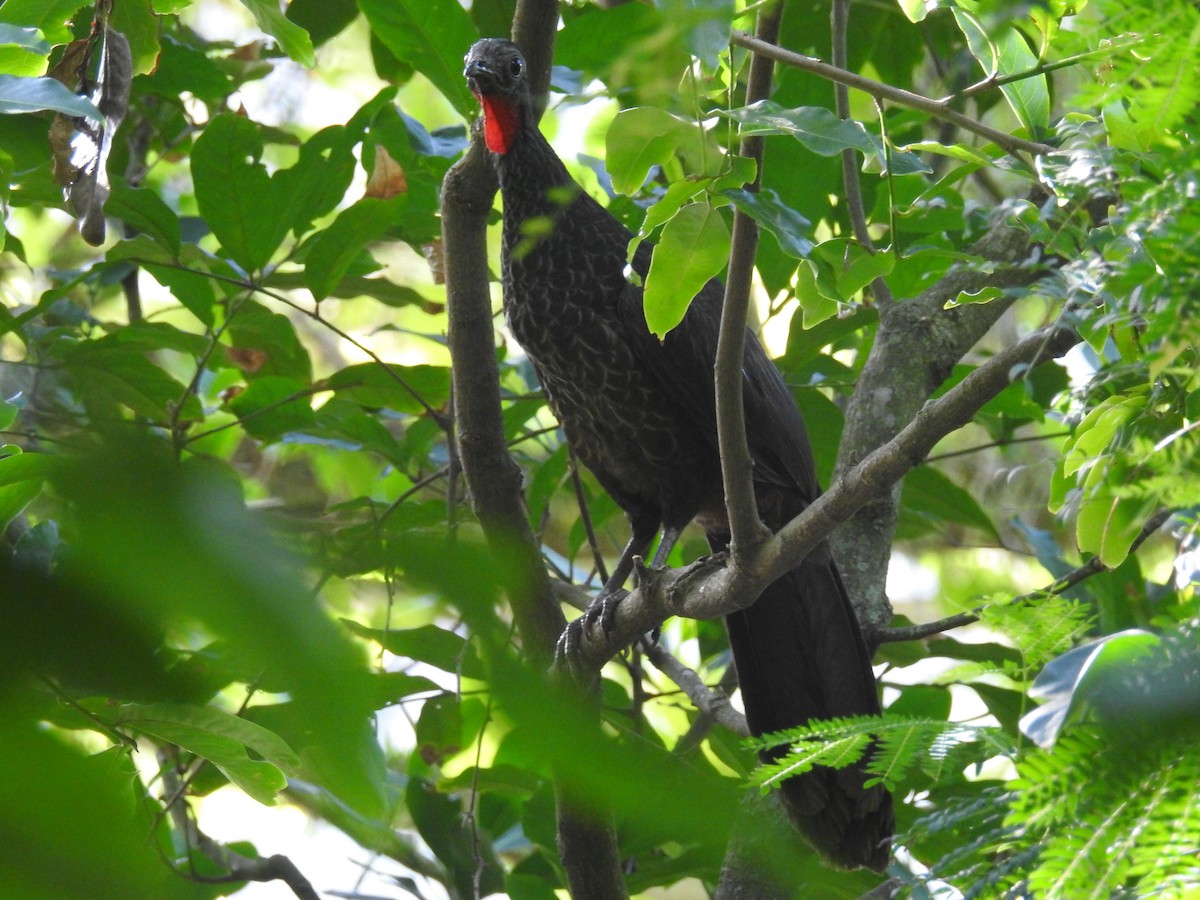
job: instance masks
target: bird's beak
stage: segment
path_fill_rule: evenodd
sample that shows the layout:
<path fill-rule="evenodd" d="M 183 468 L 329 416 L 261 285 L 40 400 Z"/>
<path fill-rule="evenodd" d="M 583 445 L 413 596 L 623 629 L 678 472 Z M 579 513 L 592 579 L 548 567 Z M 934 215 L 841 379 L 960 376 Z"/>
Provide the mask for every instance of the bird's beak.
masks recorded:
<path fill-rule="evenodd" d="M 477 59 L 468 59 L 464 71 L 464 76 L 468 78 L 475 78 L 481 76 L 487 76 L 492 74 L 490 69 L 484 61 Z"/>
<path fill-rule="evenodd" d="M 493 71 L 484 61 L 477 59 L 468 59 L 463 73 L 468 81 L 468 85 L 472 92 L 478 95 L 487 91 L 495 82 L 495 76 Z"/>

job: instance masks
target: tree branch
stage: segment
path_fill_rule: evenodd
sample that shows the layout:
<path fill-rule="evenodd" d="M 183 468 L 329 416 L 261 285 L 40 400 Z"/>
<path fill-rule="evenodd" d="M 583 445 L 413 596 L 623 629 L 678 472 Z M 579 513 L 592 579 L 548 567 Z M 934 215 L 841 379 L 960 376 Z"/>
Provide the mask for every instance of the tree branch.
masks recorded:
<path fill-rule="evenodd" d="M 762 41 L 743 32 L 734 31 L 731 38 L 732 43 L 773 59 L 778 62 L 815 74 L 827 80 L 863 91 L 874 97 L 927 113 L 934 117 L 957 125 L 966 130 L 992 141 L 1007 152 L 1016 156 L 1020 150 L 1036 155 L 1055 152 L 1056 148 L 1048 145 L 1019 138 L 984 124 L 949 107 L 942 102 L 838 68 L 815 58 L 802 55 Z"/>
<path fill-rule="evenodd" d="M 477 128 L 467 154 L 449 170 L 442 184 L 442 215 L 453 388 L 462 470 L 487 540 L 497 558 L 509 561 L 504 570 L 518 574 L 506 587 L 518 633 L 531 668 L 547 667 L 566 621 L 553 596 L 543 560 L 526 517 L 520 470 L 508 455 L 504 441 L 487 262 L 486 227 L 497 185 Z M 627 896 L 611 816 L 587 812 L 556 782 L 559 851 L 572 895 L 580 900 L 614 900 Z M 559 10 L 555 0 L 519 0 L 514 15 L 513 37 L 523 49 L 537 102 L 544 104 Z"/>
<path fill-rule="evenodd" d="M 767 535 L 759 519 L 753 486 L 753 462 L 748 446 L 744 417 L 743 378 L 744 347 L 752 278 L 759 234 L 756 222 L 740 210 L 735 210 L 729 263 L 716 354 L 715 373 L 716 415 L 723 484 L 731 536 L 730 551 L 736 559 L 739 554 L 752 552 Z M 770 95 L 773 64 L 766 56 L 757 55 L 752 57 L 745 100 L 748 105 Z M 760 39 L 771 43 L 778 38 L 783 3 L 777 3 L 759 12 L 756 31 Z M 762 136 L 747 136 L 741 141 L 740 154 L 756 160 L 755 180 L 747 189 L 757 192 L 760 181 L 764 142 Z"/>
<path fill-rule="evenodd" d="M 939 439 L 970 421 L 975 412 L 1010 383 L 1014 366 L 1033 366 L 1062 354 L 1078 342 L 1078 336 L 1065 326 L 1053 325 L 1032 334 L 988 360 L 943 396 L 928 403 L 896 437 L 866 457 L 796 518 L 764 543 L 748 564 L 718 556 L 701 559 L 683 568 L 645 572 L 641 585 L 618 605 L 612 630 L 590 629 L 583 631 L 574 663 L 596 671 L 613 655 L 673 614 L 708 619 L 749 607 L 765 587 L 794 567 L 795 560 L 808 554 L 842 522 L 880 492 L 885 491 L 919 463 Z"/>
<path fill-rule="evenodd" d="M 969 613 L 962 613 L 931 622 L 909 626 L 879 629 L 872 636 L 874 642 L 880 643 L 921 640 L 955 628 L 978 622 L 982 611 L 987 607 L 979 606 Z M 1044 588 L 1014 598 L 1008 603 L 1015 604 L 1061 594 L 1089 578 L 1102 572 L 1111 571 L 1111 567 L 1105 565 L 1097 555 Z M 1164 524 L 1174 511 L 1165 509 L 1158 511 L 1148 518 L 1130 547 L 1129 553 L 1133 553 Z"/>
<path fill-rule="evenodd" d="M 183 837 L 187 847 L 194 848 L 229 874 L 215 877 L 183 872 L 179 873 L 201 883 L 222 883 L 244 881 L 264 882 L 283 881 L 300 900 L 321 900 L 311 884 L 288 857 L 278 854 L 268 857 L 250 858 L 234 851 L 204 834 L 196 824 L 183 797 L 183 790 L 176 772 L 176 763 L 164 750 L 160 750 L 159 759 L 162 769 L 164 796 L 171 799 L 169 811 L 176 829 Z"/>
<path fill-rule="evenodd" d="M 870 452 L 892 439 L 913 417 L 966 352 L 976 344 L 1016 299 L 1011 294 L 986 304 L 967 304 L 946 311 L 946 302 L 964 291 L 975 292 L 984 287 L 1021 288 L 1045 276 L 1028 234 L 1007 224 L 1002 213 L 996 213 L 990 230 L 970 248 L 970 252 L 988 261 L 990 266 L 956 266 L 920 295 L 900 303 L 881 305 L 879 324 L 867 359 L 847 407 L 835 478 L 841 478 Z M 832 546 L 861 622 L 868 632 L 887 626 L 892 616 L 885 585 L 899 503 L 899 485 L 874 497 L 833 535 Z"/>

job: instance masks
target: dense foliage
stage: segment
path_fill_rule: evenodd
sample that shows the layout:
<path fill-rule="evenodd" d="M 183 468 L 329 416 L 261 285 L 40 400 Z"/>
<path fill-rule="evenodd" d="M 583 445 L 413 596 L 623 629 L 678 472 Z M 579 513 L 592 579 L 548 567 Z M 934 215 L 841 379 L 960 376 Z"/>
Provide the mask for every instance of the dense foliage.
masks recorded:
<path fill-rule="evenodd" d="M 478 113 L 461 75 L 461 57 L 477 36 L 508 34 L 515 3 L 500 0 L 292 0 L 284 12 L 275 0 L 3 0 L 0 12 L 0 704 L 0 873 L 12 896 L 214 897 L 275 877 L 303 892 L 303 877 L 245 843 L 219 845 L 206 836 L 204 798 L 220 789 L 299 806 L 345 832 L 399 879 L 396 895 L 545 898 L 562 885 L 551 774 L 614 809 L 631 893 L 695 878 L 695 897 L 717 882 L 730 824 L 743 794 L 811 764 L 842 765 L 864 753 L 898 798 L 899 853 L 889 873 L 909 896 L 1185 896 L 1200 884 L 1200 624 L 1197 508 L 1200 157 L 1196 148 L 1200 13 L 1188 0 L 998 3 L 981 0 L 849 4 L 848 33 L 831 35 L 828 4 L 786 0 L 780 46 L 828 61 L 844 41 L 849 71 L 932 98 L 963 121 L 852 90 L 848 118 L 838 117 L 829 80 L 782 64 L 770 101 L 742 104 L 748 52 L 730 33 L 752 30 L 756 5 L 730 0 L 562 4 L 547 130 L 580 181 L 641 237 L 664 244 L 647 281 L 647 322 L 661 334 L 678 322 L 696 285 L 724 269 L 734 208 L 758 221 L 762 330 L 809 423 L 824 484 L 887 310 L 936 294 L 939 309 L 994 308 L 999 321 L 975 349 L 932 381 L 941 395 L 1005 346 L 1049 323 L 1068 323 L 1083 340 L 1067 359 L 1024 369 L 903 481 L 894 533 L 909 572 L 921 564 L 939 587 L 923 618 L 976 609 L 981 625 L 905 639 L 879 634 L 886 719 L 821 723 L 787 736 L 794 753 L 758 771 L 752 747 L 708 718 L 636 650 L 605 668 L 601 720 L 523 658 L 506 599 L 507 565 L 483 543 L 457 468 L 438 215 L 439 187 Z M 526 511 L 554 577 L 592 589 L 626 537 L 624 518 L 586 472 L 576 471 L 527 362 L 496 321 L 507 441 L 527 476 Z M 721 685 L 729 654 L 719 622 L 671 620 L 661 644 L 711 686 Z M 784 874 L 803 896 L 858 897 L 880 879 L 826 870 L 806 849 L 786 843 Z M 739 135 L 767 135 L 761 192 L 743 190 L 755 167 L 736 153 Z M 676 564 L 706 552 L 696 536 L 674 553 Z M 921 392 L 897 370 L 890 395 Z M 854 152 L 852 196 L 840 163 Z"/>

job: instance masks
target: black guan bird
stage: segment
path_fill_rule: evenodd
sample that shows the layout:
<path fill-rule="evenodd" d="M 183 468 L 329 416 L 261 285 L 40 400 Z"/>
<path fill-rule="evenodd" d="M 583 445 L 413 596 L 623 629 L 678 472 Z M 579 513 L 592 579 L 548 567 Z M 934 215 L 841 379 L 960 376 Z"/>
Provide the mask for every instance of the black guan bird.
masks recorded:
<path fill-rule="evenodd" d="M 645 325 L 641 291 L 624 276 L 630 232 L 575 183 L 536 125 L 521 49 L 505 39 L 483 39 L 470 48 L 464 73 L 484 112 L 484 138 L 499 181 L 503 203 L 502 272 L 504 313 L 511 331 L 532 362 L 572 449 L 629 517 L 633 534 L 600 597 L 609 599 L 631 572 L 633 556 L 644 553 L 661 527 L 659 562 L 685 524 L 699 522 L 713 548 L 725 548 L 729 539 L 718 451 L 713 370 L 724 289 L 714 279 L 697 295 L 681 325 L 660 342 Z M 749 725 L 755 734 L 777 731 L 819 718 L 880 713 L 876 684 L 856 617 L 827 545 L 821 545 L 746 609 L 725 619 Z M 820 494 L 805 426 L 789 390 L 756 338 L 747 332 L 744 368 L 745 417 L 760 515 L 767 526 L 777 530 Z M 835 865 L 883 870 L 889 857 L 893 820 L 891 797 L 881 786 L 865 788 L 862 768 L 818 769 L 782 783 L 785 808 L 806 838 Z M 632 266 L 644 278 L 650 266 L 651 249 L 643 243 Z"/>

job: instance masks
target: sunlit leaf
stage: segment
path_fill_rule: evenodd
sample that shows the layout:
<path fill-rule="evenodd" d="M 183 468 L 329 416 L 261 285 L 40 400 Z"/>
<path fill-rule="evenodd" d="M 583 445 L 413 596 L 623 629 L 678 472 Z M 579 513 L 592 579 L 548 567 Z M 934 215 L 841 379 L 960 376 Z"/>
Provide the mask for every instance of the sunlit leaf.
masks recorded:
<path fill-rule="evenodd" d="M 664 227 L 662 237 L 655 250 L 645 285 L 644 304 L 647 325 L 651 332 L 662 338 L 682 320 L 692 299 L 709 280 L 721 272 L 728 258 L 730 237 L 728 228 L 719 210 L 704 201 L 683 207 Z"/>

